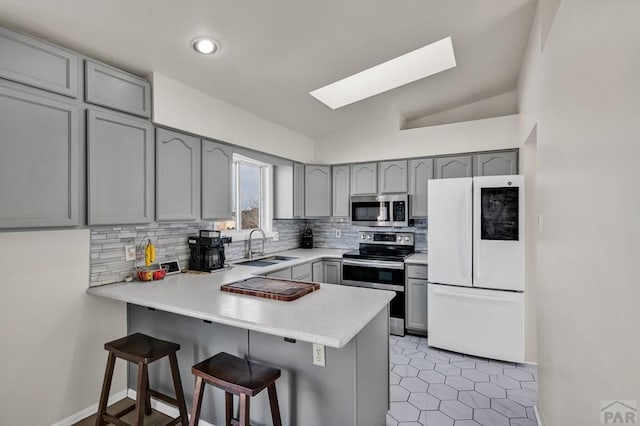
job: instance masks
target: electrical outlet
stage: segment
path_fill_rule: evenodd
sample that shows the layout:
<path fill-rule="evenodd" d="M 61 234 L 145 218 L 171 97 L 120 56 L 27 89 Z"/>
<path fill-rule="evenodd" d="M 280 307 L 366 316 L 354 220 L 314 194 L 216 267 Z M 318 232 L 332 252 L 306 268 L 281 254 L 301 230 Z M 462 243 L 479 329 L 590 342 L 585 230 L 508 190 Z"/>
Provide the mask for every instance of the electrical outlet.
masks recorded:
<path fill-rule="evenodd" d="M 274 232 L 272 237 L 272 241 L 277 242 L 275 241 L 279 241 L 279 234 L 278 232 Z"/>
<path fill-rule="evenodd" d="M 335 232 L 335 234 L 336 238 L 340 238 L 341 236 L 341 231 L 340 229 L 336 229 Z"/>
<path fill-rule="evenodd" d="M 320 344 L 315 344 L 314 342 L 313 347 L 313 364 L 319 366 L 325 367 L 326 366 L 325 353 L 325 346 Z"/>
<path fill-rule="evenodd" d="M 126 246 L 125 247 L 125 261 L 131 261 L 136 260 L 136 246 L 134 245 L 128 245 Z"/>

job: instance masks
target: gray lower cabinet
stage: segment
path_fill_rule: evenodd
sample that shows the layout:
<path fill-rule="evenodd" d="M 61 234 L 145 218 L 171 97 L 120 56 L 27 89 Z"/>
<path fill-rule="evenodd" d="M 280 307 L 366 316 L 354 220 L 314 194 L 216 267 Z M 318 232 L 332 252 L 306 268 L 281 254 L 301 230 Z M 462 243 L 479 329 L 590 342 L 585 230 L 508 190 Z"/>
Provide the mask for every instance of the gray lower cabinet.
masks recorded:
<path fill-rule="evenodd" d="M 377 176 L 377 163 L 362 163 L 360 164 L 355 164 L 351 165 L 351 195 L 366 195 L 377 194 L 378 190 L 377 185 L 378 181 Z"/>
<path fill-rule="evenodd" d="M 153 220 L 154 165 L 153 160 L 153 128 L 148 121 L 118 114 L 92 110 L 87 110 L 88 204 L 88 221 L 89 225 L 147 223 Z"/>
<path fill-rule="evenodd" d="M 342 284 L 342 262 L 340 261 L 327 260 L 323 262 L 323 268 L 324 282 L 332 284 Z"/>
<path fill-rule="evenodd" d="M 0 228 L 54 226 L 68 226 L 79 225 L 79 195 L 80 135 L 79 112 L 77 107 L 58 100 L 27 94 L 17 90 L 0 87 L 0 201 Z"/>
<path fill-rule="evenodd" d="M 165 129 L 156 128 L 156 220 L 195 220 L 199 217 L 200 183 L 200 139 Z"/>
<path fill-rule="evenodd" d="M 45 41 L 5 28 L 0 27 L 0 77 L 74 98 L 78 96 L 79 57 L 75 53 Z"/>
<path fill-rule="evenodd" d="M 392 193 L 407 192 L 407 160 L 400 160 L 396 161 L 384 161 L 379 163 L 378 175 L 379 179 L 378 189 L 380 193 Z"/>
<path fill-rule="evenodd" d="M 291 268 L 285 268 L 287 269 L 283 269 L 269 273 L 266 275 L 267 277 L 278 278 L 291 279 L 292 277 L 292 272 Z"/>
<path fill-rule="evenodd" d="M 139 77 L 101 63 L 90 60 L 85 60 L 85 102 L 148 118 L 151 114 L 150 93 L 151 87 L 149 82 Z"/>
<path fill-rule="evenodd" d="M 350 217 L 350 165 L 332 166 L 332 216 L 337 217 Z"/>
<path fill-rule="evenodd" d="M 416 218 L 427 217 L 428 197 L 428 181 L 434 177 L 434 162 L 433 158 L 423 158 L 419 159 L 413 159 L 409 161 L 409 183 L 408 192 L 410 196 L 410 216 Z"/>
<path fill-rule="evenodd" d="M 312 263 L 307 263 L 291 267 L 291 279 L 299 281 L 312 281 Z"/>
<path fill-rule="evenodd" d="M 203 220 L 229 219 L 233 216 L 232 209 L 231 178 L 233 157 L 233 153 L 230 146 L 203 139 L 202 141 L 201 168 L 201 185 L 202 189 L 201 198 L 201 216 Z"/>
<path fill-rule="evenodd" d="M 493 152 L 474 155 L 474 176 L 481 176 L 512 175 L 518 173 L 518 156 L 516 151 L 507 151 L 505 152 Z"/>
<path fill-rule="evenodd" d="M 406 287 L 405 291 L 406 303 L 406 330 L 414 334 L 426 335 L 427 329 L 427 299 L 428 295 L 427 288 L 427 266 L 419 265 L 406 265 Z"/>
<path fill-rule="evenodd" d="M 331 215 L 331 166 L 305 165 L 304 183 L 305 187 L 304 191 L 305 197 L 305 217 L 327 217 Z"/>
<path fill-rule="evenodd" d="M 449 178 L 472 177 L 472 155 L 466 155 L 462 156 L 455 156 L 437 157 L 435 160 L 435 178 Z"/>
<path fill-rule="evenodd" d="M 312 263 L 312 281 L 315 282 L 324 282 L 324 261 L 320 260 Z"/>

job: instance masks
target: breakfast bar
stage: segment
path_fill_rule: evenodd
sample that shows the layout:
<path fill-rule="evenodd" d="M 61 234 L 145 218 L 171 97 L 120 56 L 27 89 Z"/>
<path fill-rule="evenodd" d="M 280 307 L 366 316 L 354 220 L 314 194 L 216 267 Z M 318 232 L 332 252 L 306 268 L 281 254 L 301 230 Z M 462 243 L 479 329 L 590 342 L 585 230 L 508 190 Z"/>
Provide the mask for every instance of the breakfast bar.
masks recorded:
<path fill-rule="evenodd" d="M 192 365 L 222 351 L 276 367 L 282 370 L 282 376 L 276 383 L 284 425 L 384 425 L 389 398 L 388 303 L 395 296 L 392 292 L 321 283 L 318 289 L 294 301 L 283 301 L 221 291 L 220 286 L 267 273 L 271 269 L 236 265 L 230 269 L 203 275 L 183 274 L 171 275 L 160 281 L 122 283 L 90 288 L 88 292 L 94 295 L 126 302 L 128 333 L 140 332 L 181 344 L 178 360 L 188 406 L 192 400 L 193 381 L 190 371 Z M 201 417 L 204 421 L 217 425 L 224 424 L 224 399 L 222 391 L 207 388 Z M 325 258 L 337 258 L 341 253 L 335 250 L 293 250 L 285 253 L 297 259 L 279 264 L 279 268 Z M 150 381 L 153 388 L 170 394 L 172 386 L 167 367 L 150 365 Z M 252 402 L 252 424 L 270 424 L 268 397 L 260 393 Z M 129 371 L 129 389 L 135 389 L 134 371 Z M 314 359 L 314 343 L 323 353 Z"/>

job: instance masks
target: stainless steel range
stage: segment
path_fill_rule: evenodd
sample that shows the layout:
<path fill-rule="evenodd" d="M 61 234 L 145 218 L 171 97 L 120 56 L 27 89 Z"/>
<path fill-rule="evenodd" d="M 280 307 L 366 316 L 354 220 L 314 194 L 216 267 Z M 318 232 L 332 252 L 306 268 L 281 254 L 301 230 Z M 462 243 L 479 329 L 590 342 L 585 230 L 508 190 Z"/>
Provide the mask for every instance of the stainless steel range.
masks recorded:
<path fill-rule="evenodd" d="M 343 284 L 348 285 L 394 291 L 397 295 L 390 303 L 390 330 L 391 334 L 403 336 L 405 332 L 405 276 L 404 259 L 415 252 L 415 244 L 414 233 L 406 232 L 382 232 L 364 231 L 359 233 L 360 249 L 343 254 Z"/>

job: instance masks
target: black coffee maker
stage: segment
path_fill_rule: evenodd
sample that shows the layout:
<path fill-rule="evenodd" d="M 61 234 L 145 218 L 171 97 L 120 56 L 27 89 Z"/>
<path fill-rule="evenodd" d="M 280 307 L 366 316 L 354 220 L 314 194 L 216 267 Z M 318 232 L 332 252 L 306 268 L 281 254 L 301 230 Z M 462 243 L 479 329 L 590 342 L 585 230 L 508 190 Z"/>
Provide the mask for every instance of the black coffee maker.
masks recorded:
<path fill-rule="evenodd" d="M 313 248 L 313 235 L 312 230 L 305 225 L 305 228 L 302 233 L 301 240 L 301 248 L 306 248 L 310 249 Z"/>
<path fill-rule="evenodd" d="M 219 231 L 205 230 L 201 230 L 198 237 L 190 237 L 188 241 L 190 252 L 189 270 L 210 272 L 211 271 L 225 267 L 225 256 L 224 245 L 232 242 L 231 237 L 221 237 Z"/>

